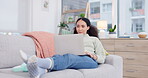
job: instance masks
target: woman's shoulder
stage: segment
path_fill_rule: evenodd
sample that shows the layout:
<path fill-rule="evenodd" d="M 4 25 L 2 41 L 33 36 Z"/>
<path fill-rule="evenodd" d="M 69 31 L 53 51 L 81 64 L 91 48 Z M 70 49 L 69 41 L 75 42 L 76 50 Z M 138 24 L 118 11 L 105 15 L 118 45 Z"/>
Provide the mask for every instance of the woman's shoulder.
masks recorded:
<path fill-rule="evenodd" d="M 92 36 L 90 36 L 90 38 L 95 39 L 99 39 L 99 38 Z"/>
<path fill-rule="evenodd" d="M 101 45 L 101 42 L 99 38 L 95 37 L 90 37 L 92 41 L 95 45 Z"/>
<path fill-rule="evenodd" d="M 92 36 L 90 36 L 91 39 L 95 41 L 100 41 L 99 38 Z"/>

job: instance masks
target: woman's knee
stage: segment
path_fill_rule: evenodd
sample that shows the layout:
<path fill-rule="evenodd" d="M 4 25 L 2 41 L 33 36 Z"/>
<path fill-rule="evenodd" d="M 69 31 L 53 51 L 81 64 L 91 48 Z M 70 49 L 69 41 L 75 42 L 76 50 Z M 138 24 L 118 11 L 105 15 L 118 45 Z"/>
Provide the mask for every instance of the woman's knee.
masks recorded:
<path fill-rule="evenodd" d="M 72 54 L 64 54 L 66 55 L 62 55 L 68 58 L 76 58 L 76 55 Z"/>
<path fill-rule="evenodd" d="M 64 57 L 68 59 L 66 60 L 72 61 L 70 62 L 75 62 L 77 60 L 78 56 L 73 54 L 65 54 Z"/>

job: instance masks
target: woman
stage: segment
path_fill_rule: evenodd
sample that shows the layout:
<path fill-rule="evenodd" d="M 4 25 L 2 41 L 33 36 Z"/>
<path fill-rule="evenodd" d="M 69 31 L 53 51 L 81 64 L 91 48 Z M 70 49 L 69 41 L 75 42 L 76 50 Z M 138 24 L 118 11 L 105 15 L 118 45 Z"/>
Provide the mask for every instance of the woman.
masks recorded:
<path fill-rule="evenodd" d="M 48 58 L 39 58 L 34 55 L 28 58 L 27 59 L 27 55 L 23 52 L 21 52 L 22 59 L 27 63 L 28 72 L 29 72 L 31 78 L 38 78 L 47 72 L 47 69 L 51 71 L 51 70 L 55 70 L 72 69 L 84 69 L 97 68 L 99 63 L 104 63 L 106 56 L 106 52 L 98 38 L 98 33 L 95 27 L 91 26 L 89 19 L 85 18 L 79 18 L 76 22 L 76 27 L 74 29 L 74 33 L 77 34 L 83 34 L 84 36 L 84 48 L 86 55 L 82 55 L 80 56 L 71 54 L 57 55 L 52 56 L 54 57 Z M 95 37 L 92 37 L 93 36 Z"/>

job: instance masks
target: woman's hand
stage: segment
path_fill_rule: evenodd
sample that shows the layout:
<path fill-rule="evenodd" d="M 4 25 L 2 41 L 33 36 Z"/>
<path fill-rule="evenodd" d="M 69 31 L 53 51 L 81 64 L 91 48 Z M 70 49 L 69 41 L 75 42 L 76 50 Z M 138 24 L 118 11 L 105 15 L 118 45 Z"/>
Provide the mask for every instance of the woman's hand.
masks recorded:
<path fill-rule="evenodd" d="M 88 53 L 90 52 L 85 52 L 85 54 L 90 56 L 92 58 L 96 60 L 97 60 L 97 56 L 94 54 Z"/>

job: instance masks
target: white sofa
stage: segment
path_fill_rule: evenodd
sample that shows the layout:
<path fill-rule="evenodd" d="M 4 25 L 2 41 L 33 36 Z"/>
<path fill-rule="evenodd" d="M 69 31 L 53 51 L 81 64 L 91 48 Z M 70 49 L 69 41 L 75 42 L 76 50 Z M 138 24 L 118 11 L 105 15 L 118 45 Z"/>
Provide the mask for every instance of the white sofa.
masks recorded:
<path fill-rule="evenodd" d="M 12 67 L 22 64 L 23 62 L 20 57 L 19 52 L 20 48 L 21 49 L 26 52 L 26 53 L 31 55 L 35 54 L 35 45 L 33 41 L 30 37 L 22 36 L 3 35 L 2 35 L 0 35 L 0 78 L 29 78 L 29 76 L 28 72 L 13 72 L 11 71 Z M 73 69 L 67 69 L 59 71 L 56 71 L 50 72 L 41 77 L 44 78 L 123 78 L 123 60 L 120 56 L 112 55 L 108 55 L 106 59 L 105 64 L 101 64 L 98 68 L 92 69 L 81 69 L 77 70 Z M 70 47 L 72 46 L 71 44 Z"/>

